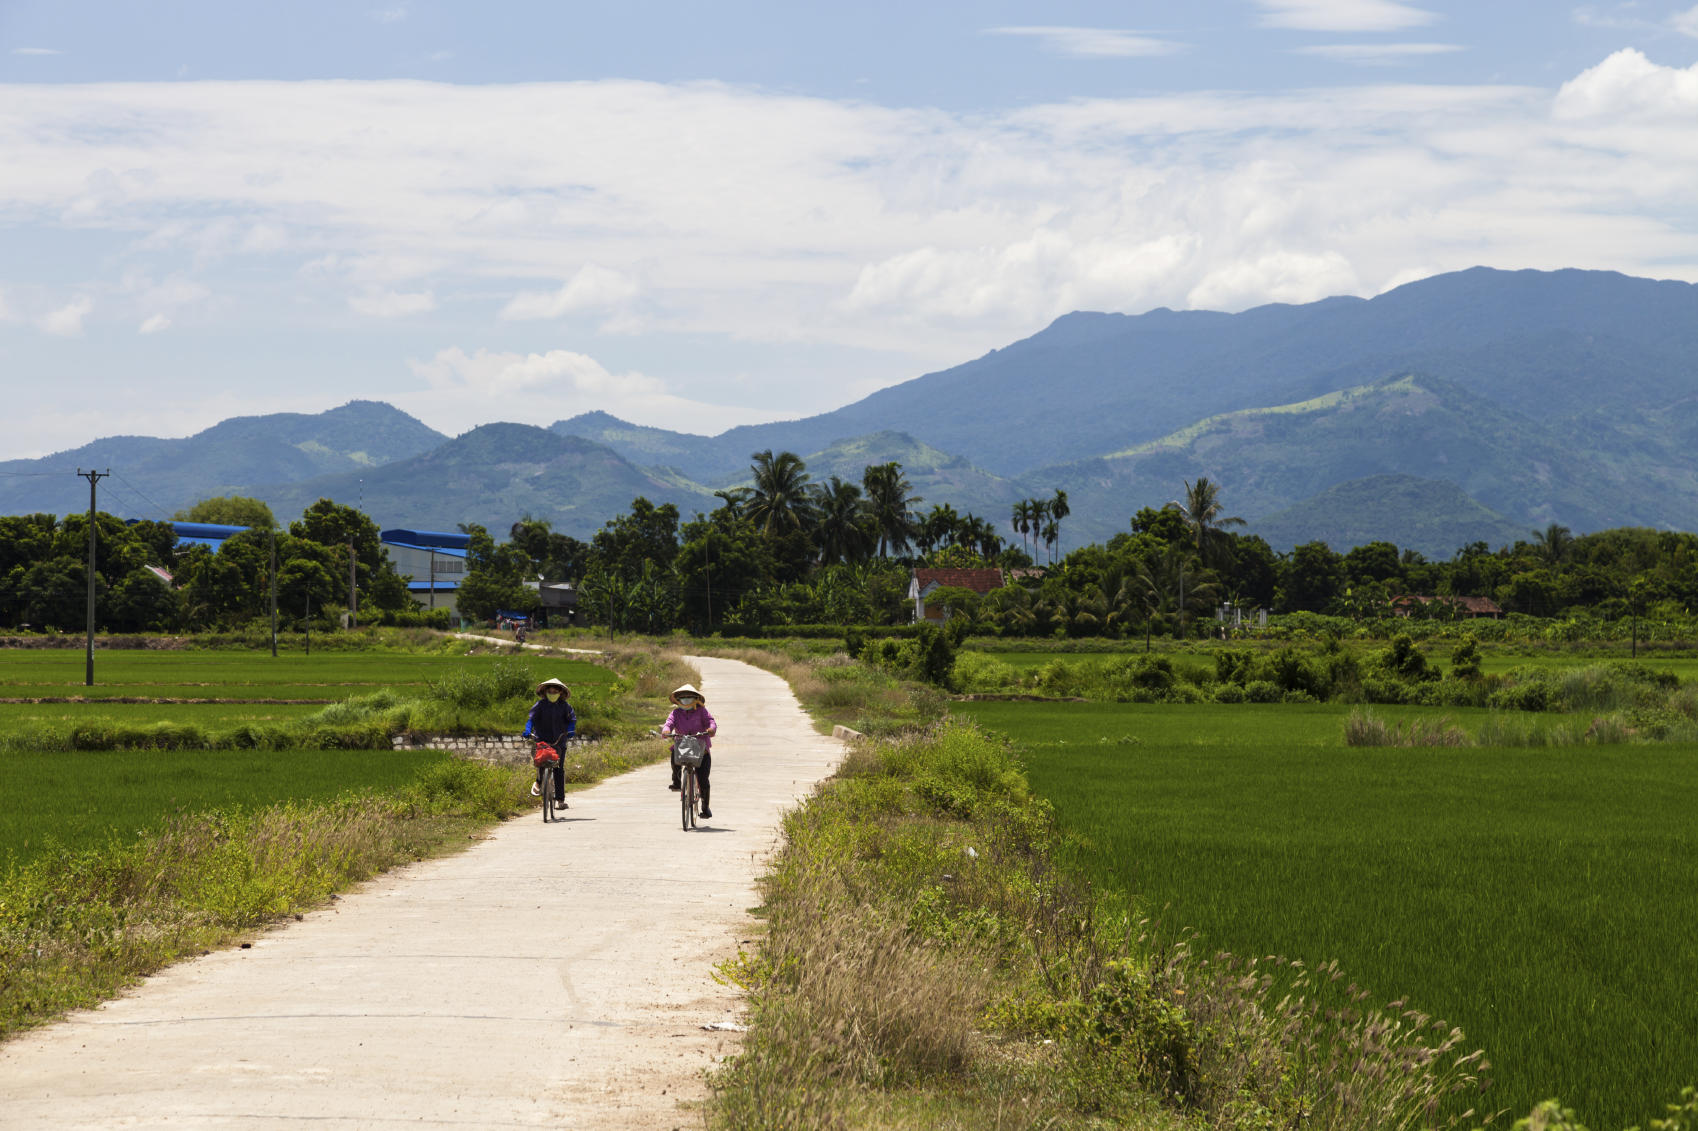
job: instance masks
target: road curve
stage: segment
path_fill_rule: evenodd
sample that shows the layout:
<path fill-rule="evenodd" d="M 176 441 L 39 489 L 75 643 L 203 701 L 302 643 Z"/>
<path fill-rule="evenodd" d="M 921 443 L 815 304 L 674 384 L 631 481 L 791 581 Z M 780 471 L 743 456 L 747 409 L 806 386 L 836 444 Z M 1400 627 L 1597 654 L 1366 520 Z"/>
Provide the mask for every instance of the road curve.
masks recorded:
<path fill-rule="evenodd" d="M 654 1128 L 701 1125 L 690 1105 L 705 1095 L 702 1071 L 735 1048 L 736 1035 L 701 1028 L 737 1017 L 736 994 L 712 980 L 712 967 L 751 937 L 756 877 L 776 841 L 779 818 L 837 764 L 842 743 L 815 732 L 783 680 L 739 662 L 694 657 L 722 734 L 714 745 L 714 819 L 684 834 L 664 764 L 648 767 L 572 795 L 568 821 L 546 826 L 535 814 L 505 823 L 467 852 L 394 871 L 252 944 L 173 966 L 112 1002 L 0 1046 L 0 1126 L 57 1128 L 378 1126 Z"/>

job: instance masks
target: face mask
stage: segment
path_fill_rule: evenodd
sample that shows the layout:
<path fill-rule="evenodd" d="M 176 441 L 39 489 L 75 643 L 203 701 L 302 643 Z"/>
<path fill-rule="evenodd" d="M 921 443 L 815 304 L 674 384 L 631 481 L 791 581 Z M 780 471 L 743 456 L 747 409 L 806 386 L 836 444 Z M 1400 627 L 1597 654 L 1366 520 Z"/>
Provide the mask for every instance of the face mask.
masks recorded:
<path fill-rule="evenodd" d="M 550 691 L 546 693 L 546 698 L 551 702 L 557 701 L 561 698 L 561 694 L 556 691 Z"/>
<path fill-rule="evenodd" d="M 687 709 L 693 708 L 696 702 L 696 698 L 689 696 L 681 696 L 678 701 L 680 706 Z"/>

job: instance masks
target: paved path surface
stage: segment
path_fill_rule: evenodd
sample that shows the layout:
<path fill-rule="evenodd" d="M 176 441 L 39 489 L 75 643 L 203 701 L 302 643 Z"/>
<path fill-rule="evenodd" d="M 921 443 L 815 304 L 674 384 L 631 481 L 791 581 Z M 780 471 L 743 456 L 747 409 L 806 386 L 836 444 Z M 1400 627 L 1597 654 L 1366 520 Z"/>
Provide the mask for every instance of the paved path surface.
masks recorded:
<path fill-rule="evenodd" d="M 508 822 L 465 853 L 393 872 L 253 944 L 174 966 L 118 1000 L 0 1047 L 0 1127 L 46 1128 L 383 1126 L 657 1128 L 701 1126 L 702 1070 L 735 1049 L 736 1036 L 700 1027 L 737 1017 L 736 995 L 711 979 L 712 966 L 751 937 L 754 880 L 776 840 L 777 821 L 842 755 L 841 743 L 816 734 L 782 680 L 741 663 L 700 657 L 703 689 L 722 729 L 714 750 L 714 820 L 686 835 L 663 763 L 571 795 L 567 822 L 546 825 L 535 815 Z"/>

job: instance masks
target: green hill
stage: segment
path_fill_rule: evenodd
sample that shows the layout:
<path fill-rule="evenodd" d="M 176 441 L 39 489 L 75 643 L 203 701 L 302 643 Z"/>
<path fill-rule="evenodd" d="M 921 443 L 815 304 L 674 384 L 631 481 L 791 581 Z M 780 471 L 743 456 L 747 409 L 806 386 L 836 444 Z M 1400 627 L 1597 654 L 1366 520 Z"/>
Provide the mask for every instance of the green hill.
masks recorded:
<path fill-rule="evenodd" d="M 44 458 L 0 462 L 0 513 L 48 512 L 63 513 L 88 507 L 87 483 L 74 475 L 77 468 L 113 469 L 114 477 L 101 483 L 103 509 L 134 517 L 163 518 L 207 496 L 234 493 L 253 494 L 255 484 L 291 482 L 338 472 L 375 468 L 427 452 L 446 438 L 393 406 L 381 402 L 354 401 L 319 414 L 286 413 L 229 419 L 184 439 L 114 436 Z"/>
<path fill-rule="evenodd" d="M 264 490 L 261 494 L 281 516 L 297 514 L 320 496 L 360 506 L 386 526 L 452 530 L 462 523 L 481 523 L 499 537 L 518 519 L 529 516 L 550 521 L 556 530 L 587 540 L 611 517 L 628 510 L 633 499 L 641 494 L 657 504 L 675 502 L 686 517 L 718 504 L 706 488 L 652 475 L 635 467 L 604 445 L 526 425 L 502 423 L 481 426 L 424 454 L 359 474 L 347 473 Z"/>
<path fill-rule="evenodd" d="M 1453 483 L 1404 475 L 1380 475 L 1341 483 L 1318 495 L 1252 522 L 1245 532 L 1262 535 L 1276 550 L 1284 551 L 1304 542 L 1319 540 L 1341 550 L 1375 541 L 1390 541 L 1402 549 L 1414 549 L 1434 560 L 1448 560 L 1459 548 L 1480 541 L 1494 548 L 1530 539 L 1532 531 L 1479 504 Z"/>

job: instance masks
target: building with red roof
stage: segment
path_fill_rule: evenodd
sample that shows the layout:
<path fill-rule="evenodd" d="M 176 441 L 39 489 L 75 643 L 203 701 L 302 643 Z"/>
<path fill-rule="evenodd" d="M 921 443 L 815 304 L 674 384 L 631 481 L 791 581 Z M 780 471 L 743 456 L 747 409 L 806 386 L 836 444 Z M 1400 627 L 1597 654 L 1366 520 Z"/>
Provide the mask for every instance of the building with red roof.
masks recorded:
<path fill-rule="evenodd" d="M 914 617 L 916 622 L 927 621 L 942 623 L 945 618 L 945 609 L 940 606 L 928 606 L 927 597 L 940 588 L 965 588 L 982 596 L 1005 585 L 1002 571 L 997 568 L 918 568 L 912 572 L 909 596 L 915 603 Z"/>

